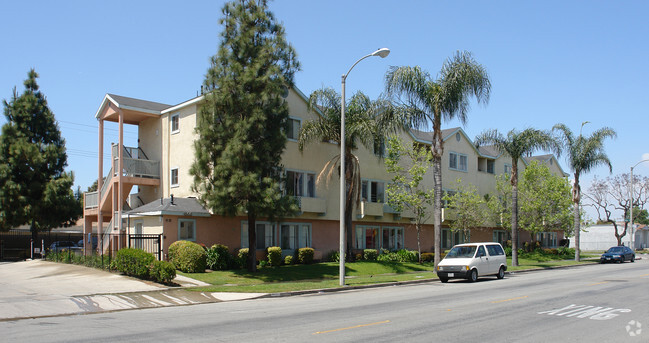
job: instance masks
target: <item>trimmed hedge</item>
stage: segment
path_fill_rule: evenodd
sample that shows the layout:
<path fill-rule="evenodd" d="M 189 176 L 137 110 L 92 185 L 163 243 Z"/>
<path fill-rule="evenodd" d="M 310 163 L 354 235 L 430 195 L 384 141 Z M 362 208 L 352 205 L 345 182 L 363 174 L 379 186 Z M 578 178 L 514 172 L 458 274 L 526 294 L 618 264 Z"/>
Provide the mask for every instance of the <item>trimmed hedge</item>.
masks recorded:
<path fill-rule="evenodd" d="M 175 241 L 169 248 L 169 261 L 174 264 L 177 269 L 183 272 L 190 273 L 204 273 L 207 266 L 207 255 L 204 248 L 194 242 L 186 241 Z"/>
<path fill-rule="evenodd" d="M 314 248 L 310 248 L 306 247 L 308 248 L 302 248 L 298 249 L 297 258 L 298 256 L 298 262 L 302 264 L 309 264 L 313 263 L 314 253 Z"/>
<path fill-rule="evenodd" d="M 240 268 L 246 268 L 247 264 L 248 257 L 249 253 L 249 249 L 247 248 L 242 248 L 241 250 L 240 248 L 237 254 L 237 261 L 239 265 Z"/>
<path fill-rule="evenodd" d="M 147 279 L 149 276 L 150 267 L 153 263 L 155 259 L 154 255 L 140 249 L 130 248 L 125 248 L 117 251 L 116 256 L 112 263 L 115 269 L 127 275 L 137 277 L 143 279 Z"/>
<path fill-rule="evenodd" d="M 369 261 L 376 261 L 377 259 L 378 253 L 376 249 L 364 249 L 363 254 L 363 259 Z"/>
<path fill-rule="evenodd" d="M 231 269 L 234 263 L 234 259 L 232 255 L 231 255 L 227 246 L 219 244 L 215 244 L 210 248 L 206 252 L 206 262 L 208 267 L 212 270 L 224 270 Z"/>
<path fill-rule="evenodd" d="M 293 262 L 293 257 L 292 255 L 288 255 L 286 256 L 285 256 L 284 260 L 284 264 L 287 265 L 291 265 Z"/>
<path fill-rule="evenodd" d="M 155 282 L 167 284 L 171 282 L 176 276 L 176 271 L 175 267 L 172 263 L 165 261 L 159 261 L 155 260 L 150 267 L 149 278 Z"/>
<path fill-rule="evenodd" d="M 282 262 L 282 249 L 279 247 L 268 247 L 267 251 L 269 252 L 267 254 L 268 262 L 271 266 L 280 266 Z"/>

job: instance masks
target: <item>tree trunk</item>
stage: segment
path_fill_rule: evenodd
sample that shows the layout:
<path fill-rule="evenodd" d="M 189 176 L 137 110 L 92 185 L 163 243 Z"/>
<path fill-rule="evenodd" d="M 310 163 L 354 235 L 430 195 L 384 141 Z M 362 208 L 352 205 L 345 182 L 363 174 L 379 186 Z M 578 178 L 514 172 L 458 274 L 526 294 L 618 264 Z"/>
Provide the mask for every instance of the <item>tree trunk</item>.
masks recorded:
<path fill-rule="evenodd" d="M 517 166 L 518 159 L 516 158 L 512 160 L 512 173 L 510 181 L 512 185 L 512 216 L 511 220 L 512 240 L 512 266 L 519 266 L 518 259 L 518 217 L 518 164 Z"/>
<path fill-rule="evenodd" d="M 249 272 L 256 272 L 256 216 L 252 211 L 248 211 L 248 243 L 249 251 L 247 264 L 247 268 Z"/>
<path fill-rule="evenodd" d="M 573 222 L 574 227 L 575 247 L 575 261 L 580 261 L 580 209 L 579 205 L 580 201 L 580 197 L 579 174 L 575 172 L 574 178 L 573 192 L 574 212 L 573 214 L 574 218 Z"/>
<path fill-rule="evenodd" d="M 418 261 L 420 265 L 422 262 L 421 250 L 420 237 L 421 223 L 418 221 L 416 225 L 417 237 L 418 255 Z"/>
<path fill-rule="evenodd" d="M 435 115 L 433 122 L 433 136 L 431 149 L 433 158 L 434 197 L 434 216 L 434 264 L 435 269 L 441 260 L 442 249 L 441 244 L 441 231 L 442 189 L 442 166 L 441 162 L 443 151 L 443 140 L 441 132 L 441 115 Z"/>

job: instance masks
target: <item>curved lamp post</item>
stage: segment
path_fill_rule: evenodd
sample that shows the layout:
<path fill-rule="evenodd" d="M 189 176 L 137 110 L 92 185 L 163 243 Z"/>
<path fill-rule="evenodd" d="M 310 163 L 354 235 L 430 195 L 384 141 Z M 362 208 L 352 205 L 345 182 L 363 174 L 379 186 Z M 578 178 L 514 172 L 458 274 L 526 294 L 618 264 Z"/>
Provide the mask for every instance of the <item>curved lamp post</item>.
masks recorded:
<path fill-rule="evenodd" d="M 340 166 L 340 207 L 339 258 L 339 280 L 340 286 L 345 286 L 345 203 L 346 186 L 345 169 L 345 86 L 346 78 L 354 67 L 361 61 L 369 57 L 376 56 L 383 58 L 389 55 L 390 51 L 388 48 L 381 48 L 357 60 L 342 77 L 341 108 L 341 140 Z"/>
<path fill-rule="evenodd" d="M 629 220 L 631 228 L 631 249 L 635 251 L 634 238 L 635 238 L 633 212 L 633 206 L 634 208 L 633 201 L 633 169 L 641 163 L 649 161 L 649 159 L 645 159 L 637 163 L 633 166 L 630 169 L 630 187 L 629 191 L 630 201 L 630 213 Z"/>

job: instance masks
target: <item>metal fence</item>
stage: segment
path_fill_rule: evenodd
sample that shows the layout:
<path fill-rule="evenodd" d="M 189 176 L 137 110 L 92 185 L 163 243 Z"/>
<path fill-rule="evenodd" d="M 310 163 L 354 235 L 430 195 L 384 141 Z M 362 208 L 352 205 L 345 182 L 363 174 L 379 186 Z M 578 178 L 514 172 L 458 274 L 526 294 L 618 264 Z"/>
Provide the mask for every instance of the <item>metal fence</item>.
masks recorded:
<path fill-rule="evenodd" d="M 39 232 L 37 241 L 32 242 L 32 236 L 31 232 L 22 230 L 10 230 L 6 232 L 0 232 L 0 260 L 24 260 L 32 257 L 31 250 L 32 246 L 39 251 L 32 256 L 41 258 L 41 251 L 44 247 L 46 251 L 56 242 L 68 241 L 77 244 L 82 238 L 82 233 L 48 232 Z"/>

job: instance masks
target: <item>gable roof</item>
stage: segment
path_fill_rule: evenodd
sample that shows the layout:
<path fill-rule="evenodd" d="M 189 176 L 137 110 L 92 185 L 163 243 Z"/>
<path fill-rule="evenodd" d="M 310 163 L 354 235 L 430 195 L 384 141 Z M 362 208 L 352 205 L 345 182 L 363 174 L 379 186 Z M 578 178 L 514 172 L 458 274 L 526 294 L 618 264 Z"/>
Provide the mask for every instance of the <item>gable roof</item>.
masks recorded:
<path fill-rule="evenodd" d="M 158 215 L 196 216 L 194 217 L 209 217 L 211 213 L 201 205 L 195 197 L 182 198 L 174 197 L 172 204 L 171 198 L 162 198 L 129 211 L 124 212 L 131 215 L 149 216 Z"/>

